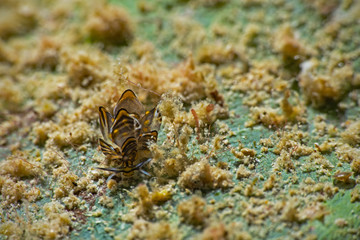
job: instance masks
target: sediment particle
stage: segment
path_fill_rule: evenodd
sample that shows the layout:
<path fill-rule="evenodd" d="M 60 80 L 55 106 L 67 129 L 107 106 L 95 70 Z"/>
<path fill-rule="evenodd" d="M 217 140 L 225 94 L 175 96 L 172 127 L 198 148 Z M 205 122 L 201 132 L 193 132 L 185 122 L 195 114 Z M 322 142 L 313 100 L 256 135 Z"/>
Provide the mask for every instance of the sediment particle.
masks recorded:
<path fill-rule="evenodd" d="M 178 205 L 178 213 L 180 217 L 181 221 L 191 225 L 197 226 L 201 226 L 205 224 L 205 222 L 209 215 L 209 211 L 206 208 L 206 203 L 204 199 L 200 197 L 196 196 L 195 196 L 190 199 L 182 202 Z"/>
<path fill-rule="evenodd" d="M 347 143 L 354 147 L 360 145 L 360 121 L 356 121 L 352 123 L 351 123 L 341 135 L 342 139 Z"/>
<path fill-rule="evenodd" d="M 167 222 L 162 221 L 156 222 L 149 222 L 142 219 L 137 219 L 134 223 L 129 233 L 126 238 L 127 240 L 131 240 L 144 239 L 153 240 L 180 239 L 177 230 L 173 227 Z M 115 237 L 115 240 L 120 240 L 125 239 L 124 236 L 119 235 Z"/>
<path fill-rule="evenodd" d="M 237 179 L 247 178 L 251 175 L 251 171 L 247 170 L 243 165 L 240 165 L 236 172 L 236 175 Z"/>
<path fill-rule="evenodd" d="M 203 160 L 188 167 L 181 175 L 179 179 L 178 184 L 183 188 L 192 189 L 190 190 L 198 189 L 202 190 L 211 189 L 215 189 L 220 188 L 222 189 L 230 187 L 233 185 L 231 172 L 218 168 L 219 167 L 210 166 L 207 160 Z"/>
<path fill-rule="evenodd" d="M 360 158 L 356 158 L 358 159 L 353 160 L 351 164 L 351 168 L 354 173 L 359 174 L 360 174 Z"/>
<path fill-rule="evenodd" d="M 106 44 L 117 45 L 128 45 L 133 38 L 133 24 L 129 16 L 125 10 L 121 8 L 114 6 L 108 5 L 96 9 L 89 17 L 85 27 L 88 33 L 90 38 L 96 41 L 102 42 Z"/>

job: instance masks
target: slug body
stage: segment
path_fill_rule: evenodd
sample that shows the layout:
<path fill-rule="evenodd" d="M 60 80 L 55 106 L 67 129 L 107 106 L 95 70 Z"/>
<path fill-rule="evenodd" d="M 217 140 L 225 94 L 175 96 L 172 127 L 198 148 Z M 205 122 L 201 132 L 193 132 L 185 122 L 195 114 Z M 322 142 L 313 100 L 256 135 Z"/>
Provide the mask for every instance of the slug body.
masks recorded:
<path fill-rule="evenodd" d="M 115 106 L 112 114 L 103 107 L 99 106 L 99 115 L 100 127 L 103 138 L 98 140 L 102 151 L 109 162 L 109 165 L 114 166 L 110 168 L 97 168 L 115 173 L 122 173 L 127 174 L 131 173 L 135 170 L 139 170 L 147 175 L 150 175 L 140 168 L 151 160 L 151 152 L 149 148 L 149 144 L 157 141 L 159 126 L 160 128 L 161 118 L 160 114 L 155 107 L 149 111 L 145 111 L 144 107 L 132 90 L 127 89 L 122 95 Z"/>

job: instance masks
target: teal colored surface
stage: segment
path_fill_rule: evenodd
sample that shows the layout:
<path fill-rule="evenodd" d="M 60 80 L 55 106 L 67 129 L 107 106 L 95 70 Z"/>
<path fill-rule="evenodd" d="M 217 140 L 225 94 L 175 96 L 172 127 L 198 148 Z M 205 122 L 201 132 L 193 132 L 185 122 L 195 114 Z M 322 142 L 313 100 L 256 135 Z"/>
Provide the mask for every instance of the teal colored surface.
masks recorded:
<path fill-rule="evenodd" d="M 303 40 L 311 43 L 315 37 L 313 32 L 322 27 L 325 21 L 322 17 L 299 0 L 284 1 L 284 6 L 280 7 L 270 1 L 265 1 L 264 5 L 255 3 L 245 7 L 243 3 L 232 1 L 220 7 L 206 7 L 200 6 L 192 7 L 185 1 L 156 0 L 148 2 L 153 6 L 153 11 L 142 15 L 137 8 L 139 1 L 129 0 L 111 0 L 110 3 L 124 7 L 135 22 L 135 35 L 137 39 L 149 41 L 155 45 L 155 49 L 160 52 L 162 59 L 170 65 L 176 65 L 185 58 L 170 45 L 176 37 L 172 22 L 174 17 L 185 15 L 191 20 L 197 22 L 206 30 L 206 40 L 210 42 L 218 39 L 211 35 L 211 27 L 215 22 L 235 29 L 240 38 L 246 26 L 255 22 L 251 18 L 260 11 L 264 12 L 265 21 L 259 35 L 248 48 L 256 50 L 250 54 L 250 61 L 270 59 L 279 56 L 273 52 L 273 48 L 264 36 L 268 36 L 283 23 L 281 17 L 284 12 L 289 13 L 289 18 L 286 22 L 299 31 Z M 231 189 L 227 190 L 221 190 L 203 191 L 202 195 L 209 205 L 212 198 L 218 203 L 231 199 L 238 204 L 232 209 L 233 214 L 227 215 L 222 221 L 225 225 L 234 222 L 243 223 L 244 230 L 249 232 L 255 239 L 291 239 L 294 229 L 314 234 L 320 239 L 355 239 L 359 237 L 360 221 L 360 202 L 350 203 L 350 193 L 352 189 L 340 189 L 333 197 L 325 202 L 326 209 L 330 212 L 322 221 L 315 220 L 302 223 L 271 222 L 268 218 L 262 226 L 255 226 L 248 223 L 241 214 L 244 209 L 240 206 L 241 201 L 249 201 L 249 197 L 236 193 L 231 193 Z M 249 128 L 244 127 L 245 122 L 249 120 L 250 109 L 241 103 L 244 93 L 236 92 L 225 99 L 229 106 L 229 110 L 236 112 L 236 117 L 225 120 L 217 120 L 227 123 L 236 136 L 229 137 L 229 142 L 233 147 L 237 147 L 239 141 L 247 148 L 255 149 L 257 153 L 256 158 L 257 162 L 254 172 L 263 176 L 265 180 L 258 180 L 255 186 L 261 188 L 270 175 L 274 161 L 279 156 L 272 152 L 275 148 L 270 148 L 268 153 L 261 153 L 260 139 L 269 137 L 284 129 L 270 129 L 260 125 Z M 99 204 L 98 197 L 94 203 L 94 208 L 103 212 L 101 217 L 90 216 L 90 211 L 84 213 L 87 217 L 85 223 L 73 226 L 70 237 L 74 239 L 88 239 L 93 237 L 97 239 L 113 239 L 113 236 L 121 236 L 125 238 L 129 233 L 132 224 L 120 221 L 120 216 L 128 213 L 130 209 L 126 206 L 135 200 L 127 192 L 134 189 L 139 182 L 135 182 L 130 188 L 119 189 L 115 192 L 105 191 L 106 195 L 112 197 L 114 201 L 114 208 L 107 209 Z M 309 139 L 304 140 L 307 146 L 313 147 L 314 143 L 326 140 L 327 136 L 316 138 L 311 135 L 314 130 L 314 118 L 320 114 L 325 115 L 326 120 L 338 127 L 344 118 L 356 120 L 360 115 L 360 107 L 355 107 L 342 113 L 342 119 L 339 118 L 339 113 L 334 110 L 319 110 L 308 106 L 307 111 L 307 120 L 309 124 L 299 127 L 304 131 L 309 133 Z M 169 222 L 178 228 L 184 239 L 194 239 L 203 231 L 180 222 L 176 207 L 180 202 L 192 198 L 176 185 L 176 194 L 158 209 L 170 212 Z M 96 152 L 97 144 L 89 145 L 88 150 L 85 154 L 77 152 L 71 148 L 65 149 L 66 158 L 70 163 L 70 169 L 80 177 L 98 164 L 92 158 Z M 254 181 L 254 178 L 240 180 L 236 179 L 236 170 L 240 163 L 229 150 L 217 154 L 217 158 L 209 158 L 210 163 L 215 166 L 218 161 L 223 161 L 229 164 L 229 170 L 233 175 L 234 184 L 246 186 Z M 332 176 L 324 176 L 320 179 L 315 171 L 303 171 L 297 168 L 294 172 L 281 171 L 281 178 L 285 181 L 296 175 L 301 182 L 308 177 L 312 178 L 315 182 L 332 182 Z M 358 46 L 349 39 L 339 50 L 349 52 L 356 50 Z M 207 155 L 200 153 L 199 146 L 190 144 L 189 157 L 192 153 L 199 158 L 203 158 Z M 343 218 L 348 221 L 348 226 L 341 228 L 334 223 L 337 218 Z M 223 79 L 217 77 L 221 93 L 226 93 L 230 90 L 223 83 Z M 57 184 L 51 179 L 47 179 L 40 184 L 45 189 Z M 338 162 L 336 155 L 332 153 L 324 156 L 334 165 Z M 35 204 L 41 207 L 52 199 L 45 197 Z M 360 72 L 360 59 L 355 59 L 353 63 L 356 72 Z M 273 200 L 279 198 L 266 191 L 264 199 Z M 37 148 L 29 141 L 22 144 L 29 150 Z M 0 157 L 4 158 L 11 152 L 5 149 L 0 149 Z M 223 43 L 234 42 L 227 35 L 220 39 Z M 350 171 L 349 163 L 337 168 L 343 171 Z M 305 163 L 309 157 L 303 156 L 296 160 L 301 164 Z M 160 144 L 165 140 L 166 136 L 162 129 L 159 140 Z M 85 164 L 80 164 L 80 154 L 86 156 Z M 121 55 L 122 49 L 115 49 L 113 56 Z M 149 181 L 157 181 L 153 179 L 148 180 L 144 177 L 141 181 L 149 186 Z M 107 226 L 112 228 L 116 231 L 110 235 L 106 230 Z M 282 182 L 280 188 L 289 190 L 289 186 Z M 9 135 L 8 140 L 17 139 L 17 135 Z M 278 108 L 278 103 L 274 101 L 268 104 Z M 258 229 L 265 229 L 266 235 L 262 236 Z M 349 233 L 349 229 L 359 230 L 357 234 Z M 354 34 L 360 33 L 360 27 L 356 26 Z M 301 94 L 300 89 L 296 85 L 294 90 Z M 23 213 L 25 209 L 20 209 L 19 214 Z M 196 46 L 188 50 L 195 51 Z M 293 183 L 292 188 L 299 187 Z M 89 39 L 83 40 L 91 44 Z M 348 98 L 342 102 L 349 102 Z M 43 216 L 37 216 L 40 220 Z"/>

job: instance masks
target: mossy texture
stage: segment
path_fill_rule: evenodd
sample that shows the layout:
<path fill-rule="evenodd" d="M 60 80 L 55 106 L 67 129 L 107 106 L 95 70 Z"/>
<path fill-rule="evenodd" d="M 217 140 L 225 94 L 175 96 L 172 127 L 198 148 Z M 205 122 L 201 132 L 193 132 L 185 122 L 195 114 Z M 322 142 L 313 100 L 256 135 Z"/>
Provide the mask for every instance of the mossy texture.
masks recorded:
<path fill-rule="evenodd" d="M 360 1 L 286 0 L 176 0 L 42 1 L 38 0 L 22 1 L 4 0 L 0 5 L 0 237 L 6 239 L 243 239 L 360 239 L 360 231 L 360 26 L 357 22 L 360 15 Z M 155 106 L 161 112 L 162 122 L 157 142 L 149 145 L 153 158 L 144 168 L 151 176 L 147 176 L 138 171 L 108 177 L 113 173 L 96 168 L 104 165 L 116 167 L 105 158 L 98 145 L 100 134 L 98 107 L 112 108 L 127 88 L 132 89 L 147 110 Z"/>

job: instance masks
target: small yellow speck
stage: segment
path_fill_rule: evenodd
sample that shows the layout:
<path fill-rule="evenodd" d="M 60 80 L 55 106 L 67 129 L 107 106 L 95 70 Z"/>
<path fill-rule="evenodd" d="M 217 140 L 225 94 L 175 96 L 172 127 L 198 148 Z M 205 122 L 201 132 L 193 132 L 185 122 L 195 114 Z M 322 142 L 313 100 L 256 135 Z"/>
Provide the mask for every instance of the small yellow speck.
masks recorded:
<path fill-rule="evenodd" d="M 107 188 L 110 189 L 114 189 L 115 188 L 117 184 L 115 180 L 111 179 L 107 182 Z"/>
<path fill-rule="evenodd" d="M 92 216 L 95 217 L 101 217 L 102 216 L 102 212 L 100 211 L 94 211 L 96 212 L 92 212 Z"/>

